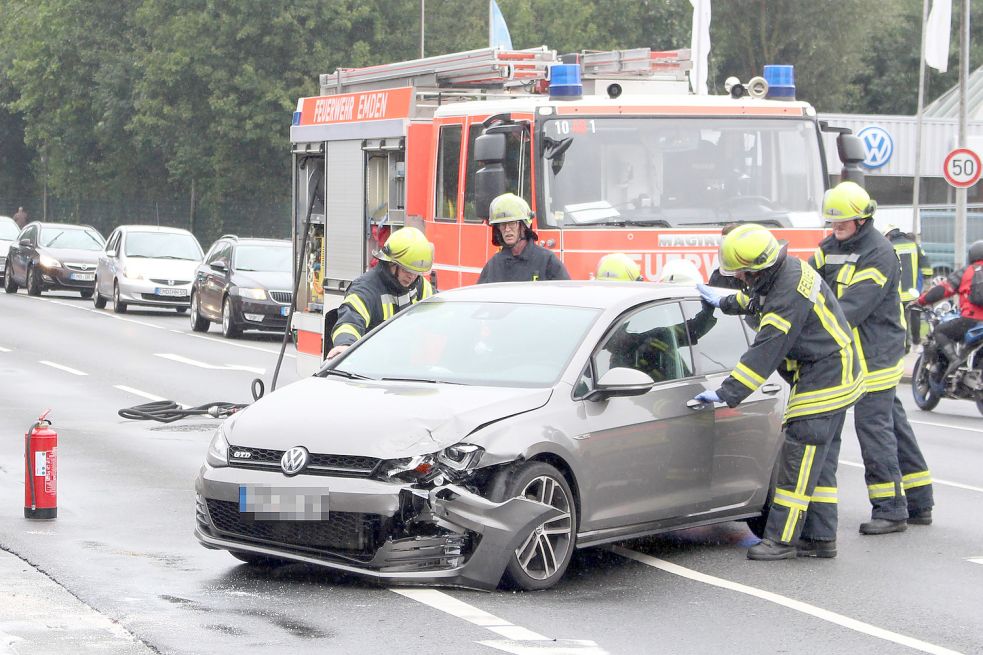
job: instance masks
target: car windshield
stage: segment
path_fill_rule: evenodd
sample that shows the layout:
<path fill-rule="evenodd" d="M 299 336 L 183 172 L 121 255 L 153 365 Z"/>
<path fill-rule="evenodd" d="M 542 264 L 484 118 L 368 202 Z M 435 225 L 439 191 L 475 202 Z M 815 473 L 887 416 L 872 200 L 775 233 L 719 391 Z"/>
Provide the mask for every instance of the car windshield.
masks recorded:
<path fill-rule="evenodd" d="M 338 363 L 337 371 L 377 379 L 414 380 L 488 386 L 545 387 L 555 383 L 579 346 L 586 332 L 599 314 L 599 310 L 591 308 L 519 303 L 450 302 L 437 300 L 416 305 L 384 325 Z"/>
<path fill-rule="evenodd" d="M 104 241 L 100 235 L 93 230 L 74 227 L 46 227 L 41 230 L 40 244 L 46 247 L 98 251 L 104 247 Z"/>
<path fill-rule="evenodd" d="M 234 260 L 234 267 L 240 271 L 281 272 L 291 272 L 291 256 L 292 250 L 290 245 L 272 244 L 274 245 L 241 245 L 236 248 Z"/>
<path fill-rule="evenodd" d="M 752 221 L 778 226 L 819 227 L 824 175 L 819 138 L 815 122 L 807 119 L 667 118 L 601 118 L 547 119 L 542 127 L 542 173 L 545 183 L 545 211 L 537 212 L 543 225 L 577 227 L 597 225 L 647 225 L 655 227 L 717 226 L 733 222 Z"/>
<path fill-rule="evenodd" d="M 11 220 L 0 220 L 0 240 L 12 241 L 16 238 L 19 232 L 19 229 L 16 223 Z"/>
<path fill-rule="evenodd" d="M 202 252 L 195 238 L 191 234 L 162 232 L 130 232 L 126 237 L 124 252 L 126 256 L 135 257 L 190 260 L 195 261 L 202 259 Z"/>

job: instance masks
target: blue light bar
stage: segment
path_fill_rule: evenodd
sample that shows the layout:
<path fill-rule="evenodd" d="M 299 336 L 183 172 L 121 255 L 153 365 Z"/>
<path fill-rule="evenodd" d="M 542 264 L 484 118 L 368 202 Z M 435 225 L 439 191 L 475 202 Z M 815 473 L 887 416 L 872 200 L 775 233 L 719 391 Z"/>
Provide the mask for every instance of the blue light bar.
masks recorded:
<path fill-rule="evenodd" d="M 786 100 L 794 100 L 796 89 L 794 79 L 794 66 L 790 65 L 765 65 L 763 75 L 769 86 L 766 97 L 771 99 Z"/>
<path fill-rule="evenodd" d="M 583 93 L 583 87 L 581 81 L 581 70 L 579 64 L 556 64 L 550 67 L 550 97 L 556 99 L 565 99 L 569 100 L 580 99 Z"/>
<path fill-rule="evenodd" d="M 301 111 L 294 111 L 292 117 L 292 126 L 295 126 L 300 125 L 301 117 Z"/>

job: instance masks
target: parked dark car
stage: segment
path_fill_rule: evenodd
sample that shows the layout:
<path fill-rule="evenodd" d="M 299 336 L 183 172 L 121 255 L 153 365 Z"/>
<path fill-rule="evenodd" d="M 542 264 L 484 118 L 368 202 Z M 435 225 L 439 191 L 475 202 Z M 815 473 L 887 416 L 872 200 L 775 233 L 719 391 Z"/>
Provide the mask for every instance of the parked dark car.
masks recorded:
<path fill-rule="evenodd" d="M 0 216 L 0 275 L 4 275 L 6 264 L 6 259 L 9 247 L 16 240 L 19 233 L 20 229 L 16 223 L 12 218 L 5 216 Z"/>
<path fill-rule="evenodd" d="M 292 249 L 290 241 L 239 237 L 226 234 L 214 243 L 196 272 L 192 285 L 190 318 L 192 329 L 198 332 L 206 332 L 211 322 L 220 322 L 223 335 L 229 339 L 238 336 L 245 330 L 274 330 L 281 331 L 285 328 L 292 298 Z"/>
<path fill-rule="evenodd" d="M 69 224 L 33 222 L 25 226 L 9 248 L 4 275 L 4 287 L 7 293 L 15 293 L 20 286 L 25 286 L 29 295 L 37 296 L 47 290 L 67 290 L 78 291 L 84 299 L 92 296 L 95 280 L 95 273 L 98 257 L 105 245 L 105 240 L 99 232 L 90 226 Z"/>

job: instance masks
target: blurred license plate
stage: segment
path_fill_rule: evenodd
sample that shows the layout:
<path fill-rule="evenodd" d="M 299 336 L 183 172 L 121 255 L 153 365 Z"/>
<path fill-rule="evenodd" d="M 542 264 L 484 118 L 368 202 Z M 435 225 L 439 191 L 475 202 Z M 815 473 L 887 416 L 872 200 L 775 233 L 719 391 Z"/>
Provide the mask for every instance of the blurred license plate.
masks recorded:
<path fill-rule="evenodd" d="M 156 295 L 164 296 L 177 297 L 182 297 L 187 295 L 187 291 L 185 289 L 177 288 L 156 288 L 155 291 Z"/>
<path fill-rule="evenodd" d="M 96 278 L 94 273 L 70 273 L 70 279 L 78 281 L 92 281 Z"/>
<path fill-rule="evenodd" d="M 250 485 L 241 485 L 239 491 L 239 505 L 240 513 L 249 514 L 254 520 L 293 520 L 297 521 L 314 520 L 326 520 L 328 516 L 328 492 L 326 488 L 293 487 Z"/>
<path fill-rule="evenodd" d="M 283 316 L 287 316 L 289 315 L 290 307 L 288 306 L 284 306 L 280 308 L 280 315 Z M 2 266 L 0 266 L 0 270 L 2 270 Z"/>

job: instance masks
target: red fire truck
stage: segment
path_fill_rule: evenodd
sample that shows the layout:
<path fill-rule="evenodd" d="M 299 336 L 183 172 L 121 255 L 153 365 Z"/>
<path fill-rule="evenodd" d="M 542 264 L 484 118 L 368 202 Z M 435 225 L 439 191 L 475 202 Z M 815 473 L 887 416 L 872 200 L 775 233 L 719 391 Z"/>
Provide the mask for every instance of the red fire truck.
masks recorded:
<path fill-rule="evenodd" d="M 770 99 L 768 84 L 759 77 L 744 85 L 731 78 L 726 96 L 693 95 L 688 91 L 689 52 L 640 49 L 559 56 L 545 47 L 519 51 L 491 48 L 357 69 L 342 69 L 320 76 L 320 96 L 299 99 L 291 128 L 293 160 L 293 238 L 301 266 L 294 311 L 299 371 L 312 372 L 330 348 L 327 336 L 348 284 L 372 264 L 372 252 L 393 228 L 414 224 L 435 244 L 434 282 L 440 290 L 475 283 L 483 265 L 495 252 L 486 218 L 488 201 L 498 193 L 510 191 L 525 197 L 533 208 L 540 244 L 557 252 L 575 279 L 589 279 L 602 255 L 620 251 L 638 259 L 646 279 L 655 279 L 666 260 L 690 258 L 706 274 L 715 268 L 721 225 L 748 220 L 778 228 L 795 256 L 809 256 L 822 236 L 821 201 L 832 174 L 862 181 L 863 147 L 853 134 L 819 123 L 814 108 L 773 84 L 781 99 Z M 821 138 L 822 130 L 837 131 L 842 172 L 828 169 Z"/>

